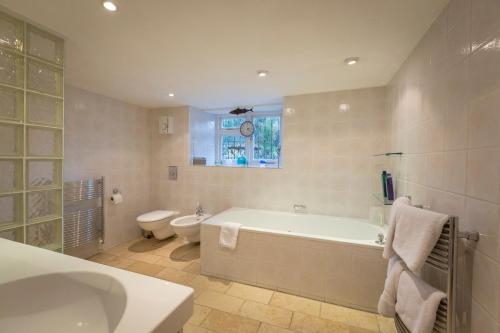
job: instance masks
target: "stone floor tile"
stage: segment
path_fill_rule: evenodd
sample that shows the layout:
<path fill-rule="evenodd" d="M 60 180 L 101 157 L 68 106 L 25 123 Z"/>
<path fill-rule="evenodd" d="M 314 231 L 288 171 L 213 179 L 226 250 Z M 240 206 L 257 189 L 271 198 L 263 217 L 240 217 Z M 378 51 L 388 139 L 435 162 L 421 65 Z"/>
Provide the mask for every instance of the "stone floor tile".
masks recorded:
<path fill-rule="evenodd" d="M 299 312 L 295 312 L 293 316 L 292 321 L 290 328 L 291 329 L 300 333 L 350 333 L 349 326 L 343 323 L 330 321 L 319 317 L 303 314 Z"/>
<path fill-rule="evenodd" d="M 167 267 L 161 268 L 163 268 L 159 273 L 155 275 L 155 277 L 172 282 L 185 285 L 189 285 L 189 283 L 197 276 L 194 274 L 183 271 L 177 270 L 173 268 Z"/>
<path fill-rule="evenodd" d="M 289 328 L 292 317 L 292 311 L 265 304 L 260 303 L 251 301 L 246 301 L 241 308 L 239 313 L 243 316 L 267 323 L 276 326 L 284 328 Z"/>
<path fill-rule="evenodd" d="M 190 282 L 190 286 L 194 288 L 203 289 L 207 289 L 223 293 L 227 292 L 231 285 L 231 282 L 227 280 L 211 277 L 201 275 L 197 275 L 194 280 Z"/>
<path fill-rule="evenodd" d="M 389 318 L 378 315 L 377 320 L 379 325 L 379 329 L 380 333 L 397 333 L 397 332 L 393 318 Z"/>
<path fill-rule="evenodd" d="M 153 276 L 154 276 L 164 269 L 164 267 L 159 265 L 151 264 L 143 262 L 138 262 L 133 263 L 125 268 L 126 270 L 146 275 Z"/>
<path fill-rule="evenodd" d="M 194 304 L 193 313 L 193 314 L 190 318 L 187 323 L 194 325 L 198 325 L 199 326 L 204 319 L 205 319 L 212 309 L 211 308 L 196 304 Z"/>
<path fill-rule="evenodd" d="M 201 305 L 209 307 L 223 311 L 233 313 L 238 313 L 238 312 L 244 301 L 244 300 L 235 297 L 209 290 L 204 291 L 195 299 L 195 303 Z"/>
<path fill-rule="evenodd" d="M 189 263 L 183 270 L 187 272 L 199 275 L 201 274 L 201 264 L 198 262 L 193 261 L 189 261 Z"/>
<path fill-rule="evenodd" d="M 316 316 L 320 316 L 320 311 L 321 303 L 318 301 L 306 298 L 288 294 L 280 292 L 275 292 L 269 304 L 279 307 L 293 311 Z"/>
<path fill-rule="evenodd" d="M 294 332 L 288 329 L 282 328 L 265 323 L 261 323 L 258 333 L 294 333 Z"/>
<path fill-rule="evenodd" d="M 231 286 L 227 292 L 228 295 L 230 295 L 248 300 L 250 300 L 266 304 L 268 304 L 270 300 L 273 295 L 273 291 L 266 289 L 261 288 L 243 284 L 233 282 Z"/>
<path fill-rule="evenodd" d="M 377 316 L 374 314 L 349 308 L 327 303 L 322 303 L 321 308 L 321 313 L 320 315 L 322 318 L 343 323 L 348 325 L 365 329 L 377 332 L 379 330 L 378 325 Z"/>
<path fill-rule="evenodd" d="M 260 323 L 258 321 L 247 318 L 242 317 L 238 315 L 220 311 L 214 309 L 206 318 L 200 326 L 216 332 L 225 333 L 255 333 L 258 331 Z"/>

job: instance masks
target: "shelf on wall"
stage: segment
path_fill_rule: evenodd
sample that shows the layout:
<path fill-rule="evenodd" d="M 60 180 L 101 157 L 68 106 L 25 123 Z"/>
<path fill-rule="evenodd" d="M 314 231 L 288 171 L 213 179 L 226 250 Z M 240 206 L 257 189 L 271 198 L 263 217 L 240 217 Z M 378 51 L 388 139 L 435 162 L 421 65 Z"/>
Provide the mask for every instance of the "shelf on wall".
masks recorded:
<path fill-rule="evenodd" d="M 372 193 L 373 197 L 375 197 L 379 203 L 384 205 L 389 206 L 393 204 L 393 201 L 390 201 L 384 198 L 383 195 L 376 193 Z"/>
<path fill-rule="evenodd" d="M 377 157 L 378 156 L 402 156 L 403 154 L 403 152 L 387 152 L 385 153 L 375 154 L 371 156 Z"/>

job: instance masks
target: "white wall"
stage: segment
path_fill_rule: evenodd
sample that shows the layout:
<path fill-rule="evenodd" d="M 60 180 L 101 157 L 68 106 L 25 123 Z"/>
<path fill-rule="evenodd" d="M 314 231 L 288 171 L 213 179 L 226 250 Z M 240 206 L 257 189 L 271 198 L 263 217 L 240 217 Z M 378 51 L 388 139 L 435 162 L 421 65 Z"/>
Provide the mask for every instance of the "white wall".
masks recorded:
<path fill-rule="evenodd" d="M 452 0 L 409 57 L 390 84 L 388 102 L 392 120 L 391 147 L 406 152 L 398 190 L 400 194 L 411 194 L 415 203 L 427 205 L 434 210 L 458 216 L 462 230 L 477 230 L 483 235 L 477 244 L 466 243 L 468 252 L 461 257 L 460 294 L 466 298 L 461 300 L 460 321 L 465 329 L 470 321 L 473 333 L 500 332 L 500 100 L 500 11 L 500 0 Z"/>
<path fill-rule="evenodd" d="M 190 107 L 189 112 L 190 146 L 191 151 L 190 158 L 195 157 L 206 157 L 206 165 L 215 165 L 215 159 L 216 115 Z"/>
<path fill-rule="evenodd" d="M 138 215 L 150 209 L 151 167 L 151 137 L 150 114 L 148 110 L 118 101 L 70 86 L 65 86 L 65 148 L 64 175 L 65 181 L 105 176 L 106 198 L 109 198 L 114 187 L 118 188 L 124 196 L 124 202 L 120 205 L 115 205 L 106 199 L 105 212 L 105 248 L 128 241 L 140 235 L 140 230 L 135 219 Z"/>

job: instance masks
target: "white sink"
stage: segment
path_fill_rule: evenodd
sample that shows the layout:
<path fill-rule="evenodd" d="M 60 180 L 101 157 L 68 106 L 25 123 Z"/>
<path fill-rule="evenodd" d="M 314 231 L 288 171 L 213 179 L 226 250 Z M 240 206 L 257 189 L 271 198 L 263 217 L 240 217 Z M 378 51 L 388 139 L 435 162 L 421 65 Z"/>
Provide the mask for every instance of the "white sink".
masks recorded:
<path fill-rule="evenodd" d="M 113 332 L 122 318 L 126 305 L 127 299 L 126 292 L 122 284 L 112 276 L 90 272 L 71 272 L 65 274 L 57 273 L 35 276 L 6 283 L 0 285 L 0 325 L 2 332 L 35 332 L 39 331 L 54 332 L 69 332 L 73 331 L 95 333 Z"/>
<path fill-rule="evenodd" d="M 69 333 L 73 332 L 92 333 L 144 333 L 148 332 L 163 333 L 178 333 L 192 314 L 193 308 L 193 289 L 166 281 L 134 273 L 26 245 L 0 239 L 0 333 L 29 333 L 34 332 Z"/>

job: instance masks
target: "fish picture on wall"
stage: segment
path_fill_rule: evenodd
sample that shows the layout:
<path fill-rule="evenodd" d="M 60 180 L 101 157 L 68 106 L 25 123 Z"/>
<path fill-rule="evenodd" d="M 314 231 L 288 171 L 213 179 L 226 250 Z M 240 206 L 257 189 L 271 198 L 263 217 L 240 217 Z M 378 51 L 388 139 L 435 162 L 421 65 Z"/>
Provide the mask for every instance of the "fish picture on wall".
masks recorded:
<path fill-rule="evenodd" d="M 237 115 L 244 114 L 248 112 L 253 112 L 253 108 L 245 109 L 247 108 L 241 108 L 239 107 L 229 112 L 230 114 Z"/>

